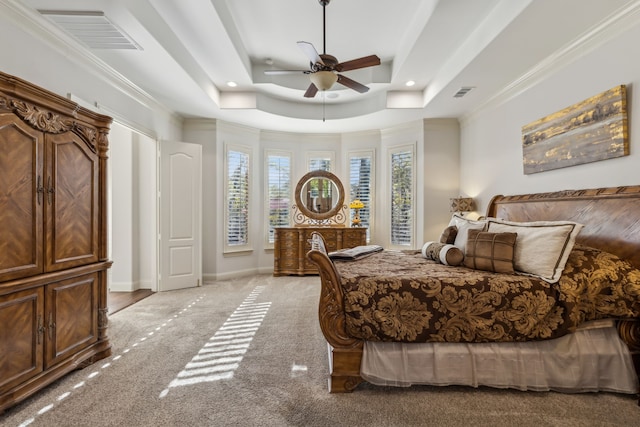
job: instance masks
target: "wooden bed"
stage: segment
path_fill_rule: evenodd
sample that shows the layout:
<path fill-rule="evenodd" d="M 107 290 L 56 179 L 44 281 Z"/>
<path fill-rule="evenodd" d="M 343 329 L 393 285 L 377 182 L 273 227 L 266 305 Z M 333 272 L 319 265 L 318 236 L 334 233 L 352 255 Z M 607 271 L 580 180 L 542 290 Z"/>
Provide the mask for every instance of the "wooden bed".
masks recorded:
<path fill-rule="evenodd" d="M 636 268 L 640 268 L 640 186 L 565 191 L 511 196 L 494 196 L 488 207 L 486 216 L 519 222 L 571 220 L 585 225 L 577 237 L 576 243 L 608 252 L 628 261 Z M 351 392 L 363 381 L 360 370 L 363 352 L 364 340 L 351 337 L 346 328 L 345 306 L 340 274 L 322 246 L 320 235 L 312 237 L 312 249 L 306 256 L 318 266 L 321 282 L 321 292 L 319 304 L 319 316 L 320 326 L 329 348 L 329 392 Z M 631 353 L 636 375 L 640 374 L 640 318 L 617 319 L 617 329 L 621 339 L 627 344 Z"/>

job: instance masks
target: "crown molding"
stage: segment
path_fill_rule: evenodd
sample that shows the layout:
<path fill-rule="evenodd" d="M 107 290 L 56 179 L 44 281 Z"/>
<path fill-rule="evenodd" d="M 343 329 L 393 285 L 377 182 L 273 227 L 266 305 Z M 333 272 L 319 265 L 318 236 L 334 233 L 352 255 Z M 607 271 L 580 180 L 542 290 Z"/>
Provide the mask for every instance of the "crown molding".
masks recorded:
<path fill-rule="evenodd" d="M 526 91 L 531 89 L 563 68 L 585 56 L 604 44 L 620 36 L 640 23 L 640 0 L 633 0 L 584 33 L 549 56 L 479 106 L 471 112 L 460 118 L 460 125 L 464 126 L 486 110 L 495 108 L 512 100 Z"/>
<path fill-rule="evenodd" d="M 99 78 L 148 109 L 162 112 L 169 115 L 175 115 L 175 113 L 159 102 L 155 98 L 100 59 L 65 33 L 60 30 L 33 9 L 13 1 L 0 1 L 0 9 L 3 15 L 10 17 L 11 21 L 18 25 L 27 32 L 48 45 L 57 52 L 82 66 L 95 76 Z"/>

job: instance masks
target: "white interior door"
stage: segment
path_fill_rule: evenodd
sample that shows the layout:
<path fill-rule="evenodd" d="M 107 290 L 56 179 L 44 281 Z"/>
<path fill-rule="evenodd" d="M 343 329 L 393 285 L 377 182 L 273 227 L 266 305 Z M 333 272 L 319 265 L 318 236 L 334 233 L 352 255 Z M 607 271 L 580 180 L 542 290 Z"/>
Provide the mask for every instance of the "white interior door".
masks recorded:
<path fill-rule="evenodd" d="M 202 277 L 202 240 L 201 236 L 202 222 L 202 145 L 168 141 L 163 141 L 161 145 L 160 156 L 160 265 L 159 290 L 164 291 L 200 286 Z"/>

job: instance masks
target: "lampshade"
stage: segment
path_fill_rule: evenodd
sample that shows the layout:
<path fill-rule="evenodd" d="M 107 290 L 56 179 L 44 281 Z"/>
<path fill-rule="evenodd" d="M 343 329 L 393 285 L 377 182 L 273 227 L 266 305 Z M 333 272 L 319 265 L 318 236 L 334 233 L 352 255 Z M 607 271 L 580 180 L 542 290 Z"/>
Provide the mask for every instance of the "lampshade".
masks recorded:
<path fill-rule="evenodd" d="M 474 202 L 472 198 L 466 198 L 461 197 L 457 198 L 450 198 L 450 212 L 470 212 L 474 210 Z"/>
<path fill-rule="evenodd" d="M 317 72 L 310 74 L 310 79 L 317 88 L 317 89 L 321 91 L 325 91 L 329 89 L 337 82 L 338 76 L 334 73 L 330 71 L 317 71 Z"/>
<path fill-rule="evenodd" d="M 349 206 L 352 209 L 360 209 L 364 208 L 364 203 L 361 201 L 357 199 L 356 199 L 352 201 Z"/>

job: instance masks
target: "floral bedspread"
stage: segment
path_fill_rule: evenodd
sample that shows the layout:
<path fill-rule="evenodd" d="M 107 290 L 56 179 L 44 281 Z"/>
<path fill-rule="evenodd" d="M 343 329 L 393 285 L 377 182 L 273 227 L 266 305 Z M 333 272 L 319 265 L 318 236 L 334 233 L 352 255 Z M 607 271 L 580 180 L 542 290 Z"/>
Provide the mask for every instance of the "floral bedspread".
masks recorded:
<path fill-rule="evenodd" d="M 500 274 L 443 265 L 426 259 L 418 252 L 384 251 L 356 261 L 333 261 L 342 278 L 346 316 L 346 329 L 351 336 L 370 341 L 421 342 L 498 342 L 539 340 L 556 338 L 574 331 L 583 321 L 607 318 L 640 318 L 640 271 L 615 256 L 592 248 L 576 245 L 572 252 L 559 283 L 551 284 L 531 276 Z"/>

